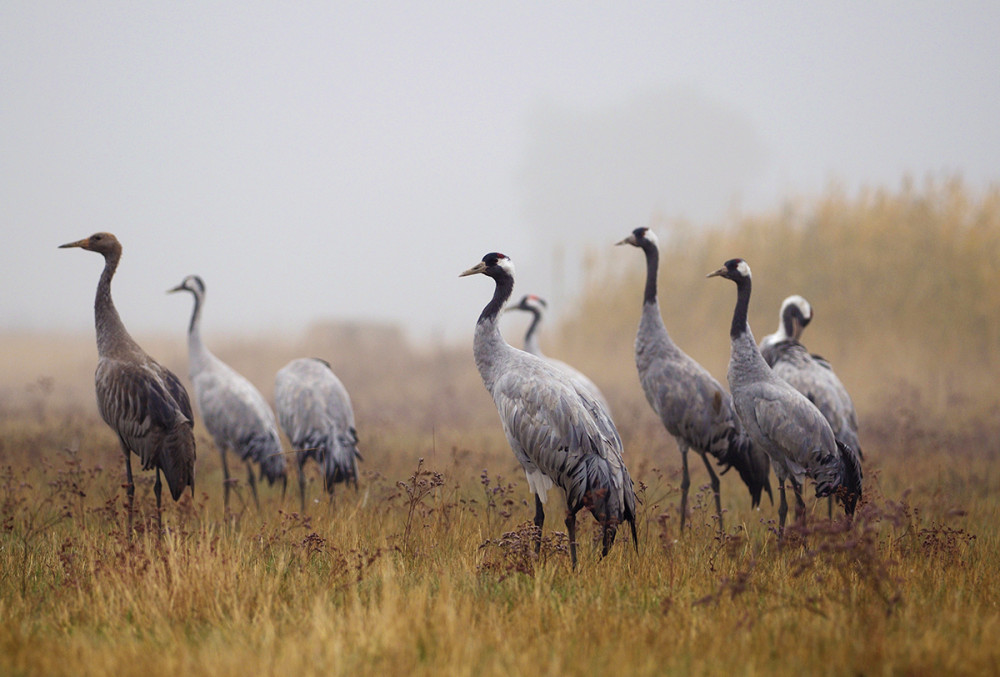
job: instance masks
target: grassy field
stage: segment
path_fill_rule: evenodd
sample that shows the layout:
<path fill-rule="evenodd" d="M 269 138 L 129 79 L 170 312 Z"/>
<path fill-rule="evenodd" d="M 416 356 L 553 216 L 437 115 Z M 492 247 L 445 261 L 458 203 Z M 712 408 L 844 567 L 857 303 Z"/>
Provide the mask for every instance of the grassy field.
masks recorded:
<path fill-rule="evenodd" d="M 505 442 L 493 406 L 475 371 L 469 345 L 431 350 L 404 348 L 390 361 L 369 359 L 372 344 L 330 345 L 317 335 L 270 341 L 215 341 L 216 352 L 270 394 L 275 371 L 294 356 L 326 356 L 353 394 L 365 461 L 360 491 L 340 490 L 329 503 L 311 469 L 307 513 L 299 514 L 295 488 L 262 487 L 259 514 L 240 484 L 232 515 L 222 514 L 221 465 L 199 422 L 196 493 L 165 505 L 163 535 L 156 534 L 151 474 L 138 474 L 138 530 L 125 533 L 123 463 L 111 431 L 98 419 L 92 393 L 93 338 L 0 335 L 0 674 L 469 674 L 1000 674 L 1000 547 L 995 515 L 1000 514 L 1000 407 L 994 386 L 1000 360 L 1000 297 L 994 284 L 1000 252 L 1000 200 L 949 183 L 845 199 L 834 192 L 815 202 L 744 220 L 731 229 L 695 232 L 677 224 L 658 226 L 664 246 L 660 288 L 666 322 L 678 343 L 724 381 L 733 286 L 702 278 L 728 257 L 742 255 L 753 265 L 755 283 L 750 320 L 758 338 L 773 330 L 781 297 L 802 292 L 817 308 L 805 342 L 831 359 L 858 403 L 865 454 L 865 496 L 854 525 L 825 521 L 826 505 L 811 499 L 808 526 L 777 543 L 773 505 L 754 512 L 735 472 L 722 477 L 725 535 L 718 535 L 706 485 L 693 496 L 691 530 L 678 534 L 679 455 L 640 393 L 630 351 L 641 299 L 641 255 L 623 247 L 593 254 L 594 284 L 545 340 L 545 348 L 590 373 L 610 397 L 640 500 L 638 554 L 622 531 L 609 557 L 600 561 L 595 522 L 581 515 L 581 566 L 571 571 L 558 492 L 552 491 L 540 558 L 535 556 L 526 482 Z M 186 373 L 183 340 L 139 336 L 147 349 L 180 374 Z M 707 483 L 706 471 L 694 462 L 694 485 Z"/>

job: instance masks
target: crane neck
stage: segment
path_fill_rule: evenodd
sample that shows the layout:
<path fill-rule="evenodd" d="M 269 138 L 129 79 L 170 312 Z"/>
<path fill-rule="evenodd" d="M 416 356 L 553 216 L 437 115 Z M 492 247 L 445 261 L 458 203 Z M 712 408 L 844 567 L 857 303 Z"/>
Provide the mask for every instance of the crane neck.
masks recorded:
<path fill-rule="evenodd" d="M 496 288 L 492 299 L 482 312 L 476 325 L 473 349 L 476 364 L 486 387 L 491 392 L 501 369 L 502 356 L 512 349 L 503 338 L 499 330 L 498 315 L 513 291 L 513 278 L 509 275 L 503 274 L 495 278 Z"/>
<path fill-rule="evenodd" d="M 98 284 L 95 300 L 95 322 L 98 352 L 99 356 L 111 356 L 116 353 L 128 350 L 136 345 L 124 326 L 114 304 L 111 294 L 111 282 L 120 260 L 121 252 L 119 248 L 105 254 L 105 265 Z"/>
<path fill-rule="evenodd" d="M 653 243 L 643 239 L 641 246 L 645 254 L 647 267 L 646 283 L 644 293 L 644 304 L 656 303 L 657 299 L 657 281 L 659 258 L 659 251 L 657 246 Z"/>
<path fill-rule="evenodd" d="M 513 286 L 514 282 L 513 277 L 505 272 L 501 272 L 494 278 L 496 285 L 494 294 L 491 300 L 483 310 L 478 320 L 479 325 L 485 321 L 491 321 L 495 323 L 498 315 L 509 299 L 513 291 Z"/>
<path fill-rule="evenodd" d="M 202 363 L 207 357 L 208 352 L 201 338 L 201 314 L 204 301 L 204 296 L 200 293 L 190 290 L 193 296 L 194 302 L 188 333 L 188 338 L 189 356 L 191 360 L 191 367 L 193 370 L 197 367 L 204 366 Z"/>
<path fill-rule="evenodd" d="M 780 338 L 787 339 L 795 337 L 796 330 L 795 325 L 795 314 L 798 310 L 790 304 L 785 310 L 782 316 L 782 321 L 779 328 Z"/>
<path fill-rule="evenodd" d="M 542 355 L 538 341 L 537 331 L 542 319 L 542 315 L 538 310 L 532 309 L 530 311 L 533 315 L 532 321 L 526 332 L 524 340 L 524 348 L 526 352 L 539 356 Z"/>
<path fill-rule="evenodd" d="M 730 334 L 731 339 L 736 339 L 749 332 L 748 323 L 748 310 L 751 293 L 752 282 L 750 278 L 741 278 L 736 281 L 737 289 L 737 302 L 734 311 Z"/>

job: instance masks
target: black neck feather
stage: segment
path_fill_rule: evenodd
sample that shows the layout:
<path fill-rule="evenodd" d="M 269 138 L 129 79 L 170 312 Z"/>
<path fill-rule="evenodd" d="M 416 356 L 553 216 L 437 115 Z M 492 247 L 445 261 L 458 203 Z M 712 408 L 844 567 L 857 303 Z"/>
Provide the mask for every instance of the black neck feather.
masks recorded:
<path fill-rule="evenodd" d="M 505 271 L 501 271 L 494 276 L 496 287 L 494 296 L 481 313 L 478 322 L 482 322 L 488 320 L 495 320 L 497 316 L 509 299 L 513 291 L 514 280 L 512 276 Z"/>
<path fill-rule="evenodd" d="M 748 309 L 751 293 L 751 278 L 742 278 L 736 281 L 737 287 L 737 301 L 734 312 L 730 335 L 734 339 L 740 336 L 746 332 L 747 326 Z"/>
<path fill-rule="evenodd" d="M 194 333 L 199 320 L 202 301 L 201 295 L 194 291 L 192 294 L 194 298 L 194 305 L 189 327 L 189 334 Z"/>
<path fill-rule="evenodd" d="M 533 309 L 529 309 L 533 316 L 532 321 L 525 335 L 525 342 L 531 339 L 536 331 L 541 320 L 541 313 L 536 310 L 532 308 Z"/>
<path fill-rule="evenodd" d="M 647 267 L 647 276 L 644 294 L 644 304 L 655 303 L 657 299 L 657 278 L 658 272 L 659 254 L 657 246 L 648 240 L 644 240 L 641 245 L 646 257 Z"/>

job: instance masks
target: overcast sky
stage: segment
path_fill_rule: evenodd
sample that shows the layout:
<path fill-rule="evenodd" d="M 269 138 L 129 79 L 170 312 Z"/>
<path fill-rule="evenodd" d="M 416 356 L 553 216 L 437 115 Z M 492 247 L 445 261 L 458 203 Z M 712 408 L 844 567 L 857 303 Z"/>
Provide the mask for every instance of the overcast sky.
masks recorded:
<path fill-rule="evenodd" d="M 787 197 L 819 194 L 828 183 L 898 187 L 903 176 L 960 174 L 975 188 L 1000 179 L 1000 3 L 994 2 L 331 2 L 61 2 L 4 0 L 0 5 L 0 214 L 5 242 L 0 251 L 0 329 L 92 330 L 92 300 L 102 263 L 97 254 L 55 247 L 102 229 L 116 233 L 125 249 L 113 290 L 120 313 L 132 332 L 185 331 L 191 300 L 163 293 L 189 273 L 201 274 L 208 287 L 203 331 L 296 334 L 317 318 L 397 320 L 416 337 L 468 335 L 493 289 L 489 280 L 456 277 L 490 251 L 503 251 L 517 263 L 517 293 L 555 294 L 551 249 L 610 245 L 656 215 L 717 224 L 734 213 L 777 207 Z"/>

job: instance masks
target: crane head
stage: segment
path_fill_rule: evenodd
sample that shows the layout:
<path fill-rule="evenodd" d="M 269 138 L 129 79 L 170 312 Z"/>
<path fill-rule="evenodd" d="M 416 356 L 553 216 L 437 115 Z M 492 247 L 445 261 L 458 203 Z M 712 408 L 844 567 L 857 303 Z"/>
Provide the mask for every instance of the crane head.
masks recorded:
<path fill-rule="evenodd" d="M 197 296 L 201 296 L 205 294 L 206 287 L 202 279 L 196 275 L 189 275 L 178 285 L 168 290 L 167 293 L 172 293 L 182 291 L 188 291 Z"/>
<path fill-rule="evenodd" d="M 460 277 L 468 276 L 476 274 L 482 274 L 495 278 L 503 275 L 514 276 L 514 266 L 512 260 L 507 256 L 501 253 L 495 252 L 491 252 L 483 257 L 479 263 L 460 274 Z"/>
<path fill-rule="evenodd" d="M 530 294 L 522 297 L 516 305 L 509 306 L 507 310 L 521 310 L 531 312 L 539 315 L 543 314 L 547 308 L 547 302 L 539 296 Z"/>
<path fill-rule="evenodd" d="M 658 239 L 655 233 L 649 227 L 640 227 L 633 230 L 629 236 L 615 244 L 620 245 L 628 244 L 637 247 L 642 247 L 650 244 L 658 248 Z"/>
<path fill-rule="evenodd" d="M 121 255 L 121 245 L 117 239 L 113 234 L 106 232 L 98 232 L 86 238 L 77 241 L 64 244 L 59 246 L 59 248 L 73 248 L 77 247 L 100 253 L 106 256 L 113 253 Z"/>
<path fill-rule="evenodd" d="M 780 312 L 781 323 L 787 336 L 799 340 L 804 329 L 809 323 L 813 316 L 812 308 L 808 301 L 799 295 L 793 295 L 788 297 L 783 301 Z"/>
<path fill-rule="evenodd" d="M 751 279 L 751 271 L 749 265 L 745 260 L 738 258 L 727 260 L 722 267 L 715 271 L 706 275 L 708 277 L 720 276 L 734 281 L 738 283 L 742 281 Z"/>

